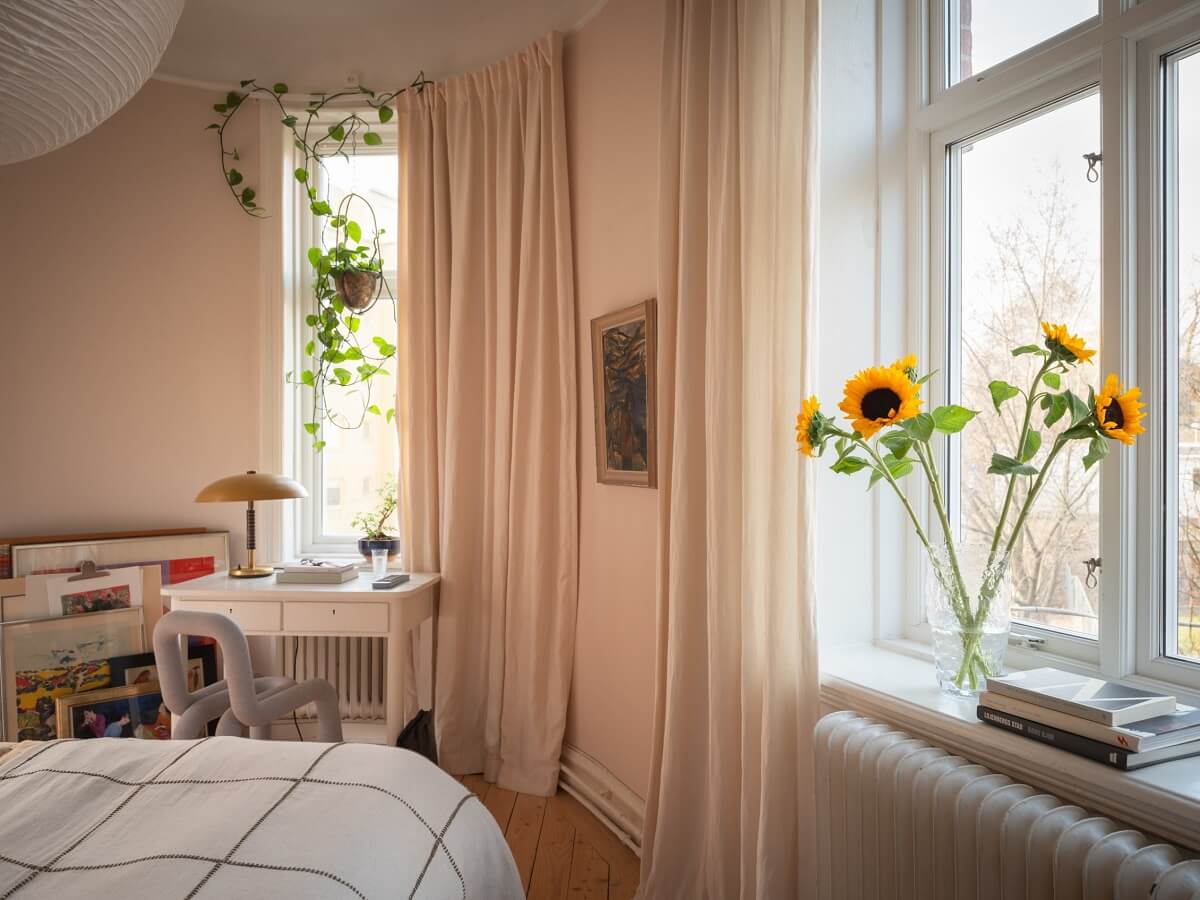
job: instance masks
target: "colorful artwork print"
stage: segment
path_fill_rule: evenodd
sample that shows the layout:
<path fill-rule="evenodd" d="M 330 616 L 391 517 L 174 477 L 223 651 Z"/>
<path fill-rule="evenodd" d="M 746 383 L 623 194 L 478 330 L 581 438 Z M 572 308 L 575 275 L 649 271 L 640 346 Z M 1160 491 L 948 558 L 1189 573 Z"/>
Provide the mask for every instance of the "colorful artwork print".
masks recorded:
<path fill-rule="evenodd" d="M 63 615 L 74 615 L 108 610 L 130 608 L 132 604 L 130 586 L 125 584 L 112 587 L 61 595 L 60 599 Z"/>
<path fill-rule="evenodd" d="M 156 664 L 126 668 L 124 675 L 126 685 L 136 685 L 154 683 L 158 681 Z M 185 674 L 188 692 L 195 692 L 205 686 L 204 661 L 199 658 L 188 659 Z"/>
<path fill-rule="evenodd" d="M 654 372 L 655 362 L 653 301 L 647 302 L 593 321 L 593 345 L 597 419 L 597 448 L 598 478 L 601 482 L 647 486 L 654 486 Z"/>
<path fill-rule="evenodd" d="M 17 740 L 51 740 L 57 735 L 56 708 L 57 698 L 108 687 L 111 683 L 111 670 L 106 659 L 69 666 L 20 671 L 16 672 Z"/>
<path fill-rule="evenodd" d="M 155 684 L 78 694 L 59 704 L 64 722 L 58 733 L 58 737 L 72 737 L 77 739 L 108 738 L 133 738 L 149 740 L 169 740 L 171 729 L 170 715 Z"/>

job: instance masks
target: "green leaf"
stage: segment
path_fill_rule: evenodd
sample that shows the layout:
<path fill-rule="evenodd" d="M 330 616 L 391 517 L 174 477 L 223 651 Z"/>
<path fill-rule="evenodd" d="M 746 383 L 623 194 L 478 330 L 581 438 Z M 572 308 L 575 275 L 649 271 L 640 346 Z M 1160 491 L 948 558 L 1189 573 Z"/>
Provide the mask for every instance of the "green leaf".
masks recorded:
<path fill-rule="evenodd" d="M 215 112 L 223 114 L 227 112 L 228 107 L 224 104 L 218 103 L 219 104 L 214 104 L 212 108 Z"/>
<path fill-rule="evenodd" d="M 382 123 L 386 123 L 393 118 L 394 112 L 392 108 L 386 105 L 379 107 L 378 111 L 379 121 Z"/>
<path fill-rule="evenodd" d="M 310 209 L 314 215 L 329 215 L 332 213 L 332 209 L 327 202 L 323 200 L 315 201 L 310 204 Z"/>
<path fill-rule="evenodd" d="M 346 360 L 360 361 L 364 358 L 362 353 L 357 347 L 350 347 L 345 353 Z"/>
<path fill-rule="evenodd" d="M 323 255 L 320 249 L 315 247 L 310 247 L 307 252 L 307 257 L 311 265 L 315 268 L 319 267 Z"/>
<path fill-rule="evenodd" d="M 382 415 L 382 412 L 376 404 L 372 404 L 367 407 L 367 412 L 374 415 Z"/>
<path fill-rule="evenodd" d="M 333 370 L 333 374 L 341 386 L 346 386 L 353 378 L 352 373 L 348 370 L 340 367 Z"/>
<path fill-rule="evenodd" d="M 294 170 L 294 176 L 297 181 L 301 183 L 306 183 L 308 179 L 308 170 L 302 167 L 299 167 Z"/>
<path fill-rule="evenodd" d="M 395 416 L 395 408 L 388 408 L 386 415 L 386 420 L 389 424 Z"/>
<path fill-rule="evenodd" d="M 357 333 L 359 329 L 361 321 L 358 316 L 348 316 L 345 321 L 346 326 L 351 333 Z"/>
<path fill-rule="evenodd" d="M 1092 407 L 1088 405 L 1069 390 L 1062 393 L 1065 396 L 1071 416 L 1072 425 L 1078 424 L 1084 419 L 1092 415 Z"/>
<path fill-rule="evenodd" d="M 289 88 L 287 84 L 282 82 L 278 82 L 273 85 L 273 92 L 277 94 L 285 94 L 289 92 Z"/>
<path fill-rule="evenodd" d="M 216 123 L 213 123 L 206 126 L 206 130 L 219 129 L 220 125 Z"/>
<path fill-rule="evenodd" d="M 1044 425 L 1048 427 L 1052 426 L 1063 417 L 1067 410 L 1069 405 L 1067 398 L 1061 394 L 1055 394 L 1044 398 L 1044 405 L 1048 406 L 1048 410 L 1044 419 Z"/>
<path fill-rule="evenodd" d="M 855 456 L 847 456 L 838 460 L 831 466 L 831 470 L 836 473 L 843 474 L 853 474 L 869 466 L 869 462 L 865 459 Z"/>
<path fill-rule="evenodd" d="M 351 220 L 346 222 L 345 229 L 348 236 L 351 240 L 357 242 L 361 240 L 362 234 L 361 226 L 356 222 Z"/>
<path fill-rule="evenodd" d="M 1050 387 L 1055 390 L 1058 390 L 1061 386 L 1061 378 L 1059 374 L 1054 372 L 1048 372 L 1043 375 L 1042 380 Z"/>
<path fill-rule="evenodd" d="M 310 435 L 315 435 L 319 428 L 319 424 L 315 422 L 310 422 L 308 423 L 304 423 L 303 426 L 304 430 Z"/>
<path fill-rule="evenodd" d="M 934 417 L 926 413 L 922 413 L 901 423 L 901 429 L 915 441 L 928 442 L 932 437 L 935 427 Z"/>
<path fill-rule="evenodd" d="M 250 205 L 256 196 L 256 192 L 251 188 L 245 188 L 241 194 L 241 202 L 245 205 Z"/>
<path fill-rule="evenodd" d="M 932 414 L 935 429 L 945 433 L 956 433 L 961 431 L 978 413 L 969 409 L 955 405 L 946 405 L 933 409 Z"/>
<path fill-rule="evenodd" d="M 902 431 L 891 431 L 880 438 L 880 443 L 887 447 L 893 457 L 900 458 L 904 458 L 907 454 L 912 445 L 912 440 L 907 434 Z"/>
<path fill-rule="evenodd" d="M 1098 434 L 1096 426 L 1093 419 L 1085 419 L 1073 425 L 1060 434 L 1059 440 L 1070 440 L 1089 439 Z"/>
<path fill-rule="evenodd" d="M 306 343 L 305 348 L 305 355 L 310 357 L 314 354 L 315 346 L 315 342 L 311 340 Z"/>
<path fill-rule="evenodd" d="M 1105 438 L 1098 435 L 1093 437 L 1090 443 L 1088 452 L 1082 459 L 1085 470 L 1089 470 L 1094 465 L 1105 457 L 1109 451 L 1108 443 Z"/>
<path fill-rule="evenodd" d="M 1034 467 L 999 453 L 992 455 L 991 464 L 987 470 L 989 474 L 996 474 L 1005 476 L 1014 475 L 1036 475 L 1039 471 Z"/>
<path fill-rule="evenodd" d="M 915 382 L 918 386 L 922 385 L 926 383 L 936 375 L 939 370 L 934 370 L 920 378 Z"/>
<path fill-rule="evenodd" d="M 253 83 L 254 79 L 244 79 L 239 82 L 240 87 L 244 88 Z"/>
<path fill-rule="evenodd" d="M 293 115 L 288 115 L 281 119 L 282 124 L 289 128 L 294 128 L 297 123 L 297 117 Z"/>
<path fill-rule="evenodd" d="M 374 132 L 367 131 L 363 135 L 364 144 L 371 146 L 377 146 L 383 143 L 380 135 Z"/>
<path fill-rule="evenodd" d="M 317 316 L 313 314 L 310 314 L 305 317 L 305 324 L 309 327 L 314 327 L 318 324 L 319 320 Z"/>
<path fill-rule="evenodd" d="M 1026 435 L 1019 456 L 1020 462 L 1028 462 L 1035 456 L 1040 448 L 1042 441 L 1040 433 L 1036 430 L 1031 428 Z"/>
<path fill-rule="evenodd" d="M 313 445 L 314 451 L 319 452 L 323 450 L 326 445 L 326 441 L 322 440 L 317 440 L 319 441 L 315 441 Z"/>
<path fill-rule="evenodd" d="M 315 374 L 310 370 L 305 369 L 301 374 L 301 383 L 308 386 L 313 386 L 315 383 Z"/>
<path fill-rule="evenodd" d="M 235 107 L 241 104 L 244 97 L 235 92 L 229 92 L 226 97 L 225 103 L 227 107 Z"/>
<path fill-rule="evenodd" d="M 1018 388 L 1002 380 L 995 380 L 989 383 L 989 389 L 996 412 L 1000 413 L 1002 404 L 1008 400 L 1021 394 L 1021 392 Z"/>
<path fill-rule="evenodd" d="M 893 480 L 897 480 L 911 473 L 914 467 L 912 459 L 904 458 L 897 458 L 893 456 L 886 456 L 882 459 Z M 875 467 L 867 486 L 868 490 L 883 478 L 883 472 Z"/>
<path fill-rule="evenodd" d="M 340 124 L 337 124 L 328 126 L 328 134 L 336 141 L 342 142 L 345 137 L 345 132 L 344 127 Z"/>
<path fill-rule="evenodd" d="M 1016 348 L 1011 351 L 1014 357 L 1026 354 L 1038 354 L 1044 356 L 1049 352 L 1037 345 L 1032 344 L 1030 345 L 1024 345 Z"/>
<path fill-rule="evenodd" d="M 227 174 L 227 179 L 230 186 L 236 186 L 244 180 L 243 175 L 236 169 L 230 169 Z"/>

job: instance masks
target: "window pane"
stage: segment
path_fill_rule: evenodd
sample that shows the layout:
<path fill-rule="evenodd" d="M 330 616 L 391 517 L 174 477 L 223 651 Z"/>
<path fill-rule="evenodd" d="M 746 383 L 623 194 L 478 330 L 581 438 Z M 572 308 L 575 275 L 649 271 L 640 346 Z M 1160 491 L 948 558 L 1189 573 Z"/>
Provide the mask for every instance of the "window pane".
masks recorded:
<path fill-rule="evenodd" d="M 395 405 L 395 365 L 386 365 L 387 376 L 377 375 L 363 388 L 329 390 L 326 396 L 334 421 L 348 427 L 324 426 L 322 436 L 328 443 L 317 457 L 322 488 L 321 533 L 327 537 L 358 536 L 350 521 L 357 515 L 374 509 L 379 503 L 378 492 L 398 474 L 398 441 L 395 423 L 365 411 L 372 404 L 385 413 Z M 384 232 L 379 250 L 386 268 L 394 271 L 397 248 L 396 239 L 398 159 L 394 153 L 356 155 L 326 161 L 330 205 L 336 210 L 343 198 L 354 191 L 368 199 Z M 373 307 L 363 314 L 358 336 L 365 352 L 373 353 L 372 337 L 378 336 L 394 345 L 397 341 L 395 307 L 386 290 Z M 364 240 L 368 240 L 373 227 L 365 206 L 360 202 L 348 208 L 350 218 L 361 222 Z M 388 284 L 395 284 L 389 271 Z M 331 230 L 325 239 L 333 240 Z M 395 529 L 395 516 L 390 523 Z"/>
<path fill-rule="evenodd" d="M 1174 623 L 1167 636 L 1167 652 L 1200 661 L 1200 54 L 1169 60 L 1166 73 L 1169 97 L 1166 134 L 1168 143 L 1167 188 L 1167 286 L 1177 299 L 1179 328 L 1178 343 L 1178 539 L 1178 585 L 1175 602 L 1168 611 L 1168 623 Z"/>
<path fill-rule="evenodd" d="M 956 84 L 1098 14 L 1098 0 L 947 0 L 949 31 L 949 84 Z"/>
<path fill-rule="evenodd" d="M 997 379 L 1028 389 L 1041 359 L 1028 355 L 1013 357 L 1010 349 L 1041 340 L 1040 321 L 1064 323 L 1094 348 L 1099 346 L 1100 184 L 1087 181 L 1083 153 L 1100 151 L 1100 107 L 1098 94 L 1091 92 L 1010 126 L 951 147 L 952 197 L 951 302 L 960 322 L 960 403 L 981 412 L 980 425 L 963 431 L 958 509 L 961 534 L 966 541 L 990 541 L 1004 501 L 1007 480 L 986 473 L 993 453 L 1013 456 L 1024 410 L 1023 397 L 1008 400 L 997 417 L 987 385 Z M 1087 585 L 1084 559 L 1099 556 L 1099 468 L 1085 472 L 1081 463 L 1086 442 L 1073 442 L 1060 454 L 1013 553 L 1014 619 L 1095 637 L 1098 631 L 1099 590 Z M 1085 399 L 1098 374 L 1097 365 L 1082 364 L 1063 378 L 1063 385 Z M 1033 422 L 1042 437 L 1042 449 L 1031 462 L 1039 468 L 1067 418 L 1048 428 L 1042 425 L 1043 413 L 1035 408 Z M 1010 530 L 1031 481 L 1021 477 L 1007 521 Z"/>

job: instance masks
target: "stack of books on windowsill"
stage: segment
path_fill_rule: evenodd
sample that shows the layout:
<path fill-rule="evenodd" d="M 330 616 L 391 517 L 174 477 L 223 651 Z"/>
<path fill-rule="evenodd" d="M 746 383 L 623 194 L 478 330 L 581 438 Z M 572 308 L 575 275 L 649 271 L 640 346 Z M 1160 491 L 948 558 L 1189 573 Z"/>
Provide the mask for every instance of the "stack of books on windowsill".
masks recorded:
<path fill-rule="evenodd" d="M 1200 709 L 1177 703 L 1175 697 L 1133 686 L 1079 675 L 1051 668 L 1041 668 L 987 679 L 987 691 L 980 696 L 977 716 L 984 722 L 1122 770 L 1129 770 L 1200 754 Z"/>
<path fill-rule="evenodd" d="M 277 572 L 276 583 L 303 584 L 338 584 L 348 582 L 357 578 L 358 569 L 356 564 L 341 564 L 324 561 L 313 562 L 305 561 L 301 563 L 287 565 Z"/>

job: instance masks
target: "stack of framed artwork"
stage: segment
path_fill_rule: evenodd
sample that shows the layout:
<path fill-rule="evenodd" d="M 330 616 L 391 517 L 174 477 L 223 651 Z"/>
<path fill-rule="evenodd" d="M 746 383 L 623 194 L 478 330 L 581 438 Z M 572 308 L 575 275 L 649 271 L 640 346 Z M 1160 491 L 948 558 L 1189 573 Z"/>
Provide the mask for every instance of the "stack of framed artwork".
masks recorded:
<path fill-rule="evenodd" d="M 176 583 L 228 568 L 228 535 L 225 531 L 119 536 L 92 536 L 41 543 L 12 543 L 9 558 L 14 577 L 0 581 L 0 738 L 11 741 L 73 736 L 72 716 L 86 716 L 91 733 L 102 718 L 106 734 L 119 722 L 122 736 L 154 737 L 163 734 L 156 684 L 147 685 L 154 658 L 148 651 L 154 627 L 162 614 L 162 584 Z M 203 684 L 215 681 L 216 658 L 213 646 L 191 648 Z M 63 699 L 103 689 L 121 694 L 77 704 Z M 114 703 L 124 703 L 127 715 L 108 722 Z M 132 670 L 137 681 L 121 681 Z M 78 736 L 95 736 L 86 730 Z"/>

